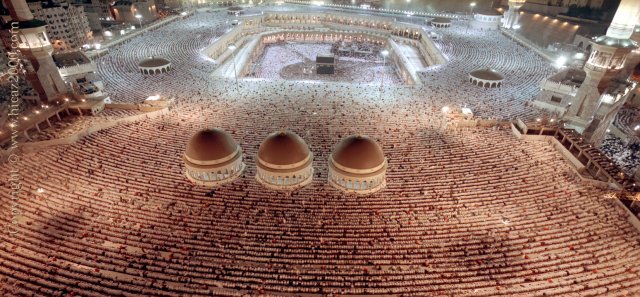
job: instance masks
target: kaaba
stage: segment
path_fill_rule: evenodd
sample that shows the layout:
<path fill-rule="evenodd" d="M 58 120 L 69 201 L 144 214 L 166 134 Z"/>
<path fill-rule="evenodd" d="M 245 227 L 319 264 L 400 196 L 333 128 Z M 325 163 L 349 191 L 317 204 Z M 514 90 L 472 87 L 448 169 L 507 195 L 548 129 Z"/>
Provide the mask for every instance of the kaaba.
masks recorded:
<path fill-rule="evenodd" d="M 316 73 L 319 74 L 334 74 L 335 72 L 335 58 L 333 54 L 325 54 L 323 55 L 317 55 L 316 60 Z"/>

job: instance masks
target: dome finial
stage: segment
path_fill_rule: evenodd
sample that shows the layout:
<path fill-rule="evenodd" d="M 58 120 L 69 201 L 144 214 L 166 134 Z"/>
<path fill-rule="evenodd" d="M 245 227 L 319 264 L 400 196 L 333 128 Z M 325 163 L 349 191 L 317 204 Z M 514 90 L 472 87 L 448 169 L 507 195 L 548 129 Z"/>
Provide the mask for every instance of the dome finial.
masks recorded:
<path fill-rule="evenodd" d="M 282 126 L 280 129 L 279 133 L 281 134 L 285 134 L 286 132 L 286 127 Z"/>

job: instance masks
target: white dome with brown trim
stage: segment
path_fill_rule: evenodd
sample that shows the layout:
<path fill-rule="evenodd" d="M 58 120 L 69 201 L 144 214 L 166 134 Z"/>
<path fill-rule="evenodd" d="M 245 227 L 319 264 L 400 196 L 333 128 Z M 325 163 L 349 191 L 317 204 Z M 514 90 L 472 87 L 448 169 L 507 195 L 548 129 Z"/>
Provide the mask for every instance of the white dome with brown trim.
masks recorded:
<path fill-rule="evenodd" d="M 306 143 L 301 137 L 290 131 L 279 131 L 271 134 L 263 141 L 258 150 L 257 157 L 257 172 L 256 179 L 267 188 L 279 190 L 292 190 L 306 185 L 311 182 L 313 174 L 312 160 L 313 156 Z"/>
<path fill-rule="evenodd" d="M 377 191 L 385 187 L 386 183 L 386 177 L 387 161 L 379 144 L 369 137 L 357 135 L 344 138 L 334 149 L 329 159 L 329 183 L 340 190 L 358 194 L 369 194 Z"/>
<path fill-rule="evenodd" d="M 158 57 L 150 57 L 143 60 L 138 63 L 138 68 L 141 74 L 146 74 L 150 75 L 164 73 L 168 72 L 173 67 L 170 61 L 164 58 Z"/>
<path fill-rule="evenodd" d="M 205 129 L 194 134 L 188 142 L 183 158 L 185 165 L 187 178 L 196 184 L 207 186 L 218 186 L 232 181 L 236 178 L 241 175 L 244 170 L 245 166 L 242 160 L 242 151 L 240 147 L 229 134 L 220 129 L 215 128 L 213 129 Z"/>
<path fill-rule="evenodd" d="M 495 70 L 490 68 L 482 68 L 473 71 L 469 73 L 469 82 L 477 86 L 488 88 L 492 88 L 501 87 L 504 79 L 503 75 Z"/>
<path fill-rule="evenodd" d="M 439 28 L 447 28 L 451 26 L 451 19 L 443 17 L 437 17 L 432 19 L 428 22 L 433 26 Z"/>

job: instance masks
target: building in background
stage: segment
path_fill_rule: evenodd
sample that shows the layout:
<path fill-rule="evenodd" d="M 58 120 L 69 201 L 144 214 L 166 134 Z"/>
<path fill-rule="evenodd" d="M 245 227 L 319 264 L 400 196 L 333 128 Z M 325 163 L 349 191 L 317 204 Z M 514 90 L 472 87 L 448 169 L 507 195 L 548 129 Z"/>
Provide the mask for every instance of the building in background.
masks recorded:
<path fill-rule="evenodd" d="M 111 7 L 114 18 L 116 22 L 126 22 L 138 26 L 142 24 L 151 22 L 158 18 L 157 8 L 154 0 L 118 0 Z M 138 14 L 140 17 L 136 17 Z"/>
<path fill-rule="evenodd" d="M 86 98 L 96 98 L 103 95 L 103 83 L 97 71 L 96 65 L 81 51 L 75 51 L 71 52 L 53 54 L 52 57 L 56 65 L 61 76 L 67 85 L 72 89 L 75 94 L 81 94 Z"/>
<path fill-rule="evenodd" d="M 637 49 L 637 43 L 631 39 L 636 27 L 636 22 L 640 13 L 640 2 L 636 0 L 623 0 L 620 5 L 611 24 L 608 29 L 606 35 L 595 38 L 592 42 L 592 47 L 590 55 L 583 69 L 586 73 L 586 78 L 578 89 L 570 106 L 564 116 L 570 127 L 582 132 L 585 138 L 596 145 L 600 145 L 608 128 L 618 111 L 626 101 L 636 83 L 627 80 L 629 73 L 622 71 L 625 67 L 629 67 L 627 59 L 630 55 L 632 50 Z"/>
<path fill-rule="evenodd" d="M 91 29 L 95 31 L 98 31 L 102 29 L 102 24 L 105 22 L 113 22 L 114 19 L 111 13 L 110 6 L 111 1 L 105 0 L 73 0 L 73 3 L 84 7 L 85 15 L 86 15 Z"/>
<path fill-rule="evenodd" d="M 45 21 L 48 24 L 46 29 L 52 44 L 54 51 L 66 51 L 79 49 L 84 45 L 89 44 L 93 42 L 93 34 L 87 18 L 84 11 L 84 7 L 70 4 L 70 2 L 49 0 L 49 1 L 30 0 L 28 3 L 29 8 L 36 19 Z"/>
<path fill-rule="evenodd" d="M 53 48 L 46 30 L 47 22 L 35 18 L 28 5 L 24 0 L 12 0 L 7 2 L 9 16 L 2 16 L 2 27 L 1 35 L 5 48 L 9 49 L 15 46 L 12 35 L 10 34 L 17 34 L 17 47 L 20 52 L 25 71 L 25 77 L 30 83 L 36 95 L 31 103 L 37 104 L 42 103 L 47 103 L 56 99 L 62 94 L 68 92 L 67 87 L 61 77 L 51 55 Z M 12 26 L 12 22 L 18 22 L 19 30 L 13 31 Z M 23 99 L 28 100 L 24 95 Z"/>
<path fill-rule="evenodd" d="M 597 9 L 602 8 L 606 1 L 602 0 L 528 0 L 527 3 L 529 5 L 533 4 L 549 6 L 562 7 L 569 7 L 573 6 L 578 7 L 584 7 L 595 8 Z"/>

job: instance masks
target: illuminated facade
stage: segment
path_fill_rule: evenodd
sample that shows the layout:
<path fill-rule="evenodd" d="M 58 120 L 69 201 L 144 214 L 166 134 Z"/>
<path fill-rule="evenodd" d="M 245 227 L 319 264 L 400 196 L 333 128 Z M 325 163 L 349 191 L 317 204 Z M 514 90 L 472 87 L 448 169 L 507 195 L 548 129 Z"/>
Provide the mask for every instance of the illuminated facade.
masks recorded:
<path fill-rule="evenodd" d="M 508 3 L 509 8 L 505 13 L 503 20 L 503 27 L 510 29 L 515 29 L 519 28 L 519 20 L 520 14 L 519 10 L 524 4 L 526 0 L 509 0 Z"/>
<path fill-rule="evenodd" d="M 47 23 L 47 32 L 55 51 L 65 51 L 79 49 L 85 44 L 89 44 L 93 42 L 93 34 L 89 25 L 89 22 L 82 6 L 71 5 L 67 2 L 54 3 L 53 2 L 37 2 L 31 2 L 28 4 L 35 18 L 46 21 Z"/>
<path fill-rule="evenodd" d="M 606 35 L 595 38 L 592 42 L 592 50 L 588 60 L 584 67 L 586 78 L 580 87 L 564 118 L 576 129 L 583 132 L 586 138 L 597 144 L 603 139 L 606 130 L 613 120 L 618 109 L 622 107 L 629 92 L 628 87 L 615 80 L 625 65 L 627 57 L 631 51 L 637 47 L 635 42 L 630 39 L 633 34 L 637 19 L 640 14 L 640 2 L 635 0 L 623 0 L 620 5 L 612 22 L 607 31 Z"/>
<path fill-rule="evenodd" d="M 57 68 L 51 56 L 53 48 L 46 31 L 46 22 L 35 19 L 28 6 L 25 0 L 12 0 L 5 3 L 10 13 L 12 21 L 6 24 L 4 29 L 11 34 L 17 34 L 18 40 L 18 47 L 24 58 L 27 79 L 37 93 L 39 101 L 44 102 L 48 102 L 56 98 L 59 94 L 67 91 L 67 88 L 59 73 Z M 13 30 L 12 22 L 15 22 L 17 30 Z"/>

